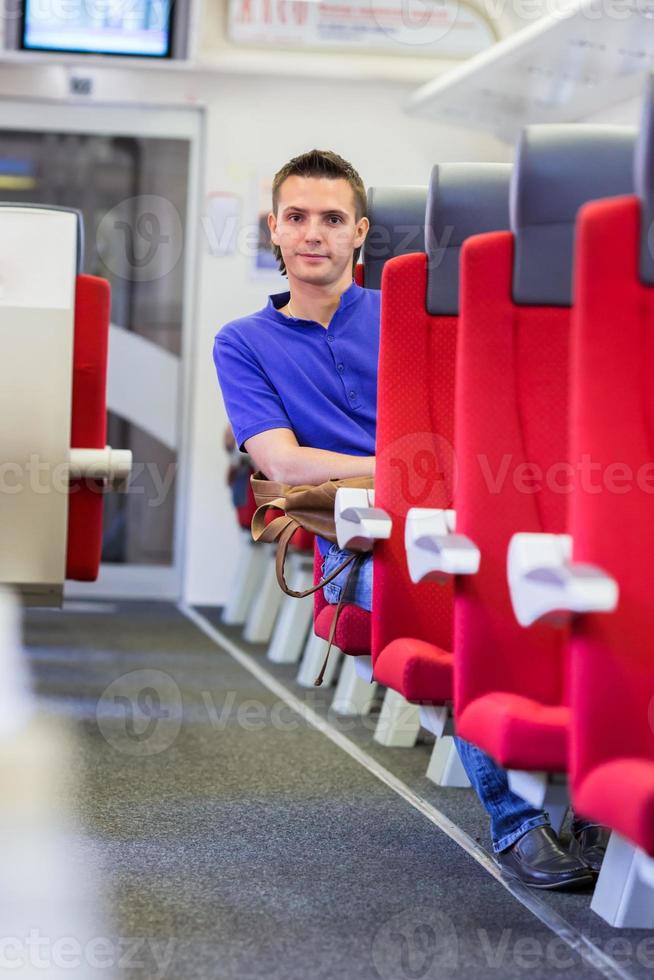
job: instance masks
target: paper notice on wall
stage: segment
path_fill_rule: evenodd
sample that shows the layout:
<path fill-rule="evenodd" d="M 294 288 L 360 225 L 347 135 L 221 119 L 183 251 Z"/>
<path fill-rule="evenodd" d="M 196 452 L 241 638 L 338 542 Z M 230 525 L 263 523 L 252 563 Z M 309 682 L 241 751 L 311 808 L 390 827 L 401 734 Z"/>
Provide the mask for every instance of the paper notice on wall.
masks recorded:
<path fill-rule="evenodd" d="M 282 277 L 279 271 L 279 262 L 273 250 L 268 220 L 268 215 L 272 208 L 272 177 L 258 174 L 253 176 L 251 187 L 252 217 L 248 239 L 248 253 L 250 260 L 250 278 L 263 280 L 277 285 L 280 291 L 288 288 L 286 278 Z"/>
<path fill-rule="evenodd" d="M 375 51 L 391 54 L 414 56 L 468 57 L 490 46 L 497 40 L 492 25 L 478 10 L 456 0 L 299 0 L 229 0 L 229 36 L 232 41 L 245 44 L 265 44 L 271 47 L 315 48 Z"/>
<path fill-rule="evenodd" d="M 219 257 L 223 257 L 235 254 L 237 250 L 238 238 L 241 225 L 241 203 L 239 197 L 229 192 L 215 191 L 208 196 L 202 223 L 210 254 Z"/>

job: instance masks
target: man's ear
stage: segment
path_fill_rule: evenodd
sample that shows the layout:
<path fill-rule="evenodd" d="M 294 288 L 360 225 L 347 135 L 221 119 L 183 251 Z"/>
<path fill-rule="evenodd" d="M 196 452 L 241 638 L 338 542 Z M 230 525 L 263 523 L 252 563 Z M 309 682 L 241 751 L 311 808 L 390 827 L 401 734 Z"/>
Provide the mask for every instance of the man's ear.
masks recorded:
<path fill-rule="evenodd" d="M 271 210 L 267 217 L 267 221 L 271 236 L 271 239 L 274 245 L 279 245 L 276 232 L 277 220 L 275 214 Z"/>
<path fill-rule="evenodd" d="M 364 215 L 357 224 L 355 234 L 355 247 L 361 246 L 365 240 L 370 226 L 369 219 Z"/>

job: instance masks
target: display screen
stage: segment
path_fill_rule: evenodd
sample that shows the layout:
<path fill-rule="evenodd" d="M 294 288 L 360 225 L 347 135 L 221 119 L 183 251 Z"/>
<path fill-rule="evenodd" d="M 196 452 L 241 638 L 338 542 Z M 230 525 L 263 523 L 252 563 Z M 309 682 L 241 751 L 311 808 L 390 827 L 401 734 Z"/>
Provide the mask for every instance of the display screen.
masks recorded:
<path fill-rule="evenodd" d="M 23 15 L 22 49 L 35 50 L 155 57 L 171 57 L 171 13 L 173 0 L 25 0 Z"/>

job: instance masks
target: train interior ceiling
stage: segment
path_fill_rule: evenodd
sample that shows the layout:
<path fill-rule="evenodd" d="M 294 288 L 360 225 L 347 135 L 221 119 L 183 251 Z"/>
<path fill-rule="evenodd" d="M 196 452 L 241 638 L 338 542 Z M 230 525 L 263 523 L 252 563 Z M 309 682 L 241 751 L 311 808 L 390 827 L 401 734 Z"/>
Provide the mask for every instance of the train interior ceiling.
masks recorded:
<path fill-rule="evenodd" d="M 588 978 L 641 980 L 654 974 L 654 612 L 650 558 L 654 541 L 654 405 L 647 358 L 654 350 L 654 13 L 648 0 L 382 0 L 69 0 L 7 0 L 0 17 L 0 774 L 0 972 L 23 978 L 145 980 Z M 288 253 L 283 275 L 270 237 L 273 179 L 286 162 L 315 149 L 344 157 L 364 183 L 369 230 L 360 255 L 333 279 L 315 277 L 335 256 Z M 281 424 L 248 425 L 273 392 L 283 413 L 323 411 L 362 441 L 299 445 L 374 460 L 374 478 L 313 497 L 309 517 L 249 478 L 263 465 L 252 440 Z M 330 591 L 319 587 L 331 555 L 345 551 L 360 556 Z M 234 337 L 263 344 L 234 355 Z M 320 296 L 331 312 L 319 322 Z"/>

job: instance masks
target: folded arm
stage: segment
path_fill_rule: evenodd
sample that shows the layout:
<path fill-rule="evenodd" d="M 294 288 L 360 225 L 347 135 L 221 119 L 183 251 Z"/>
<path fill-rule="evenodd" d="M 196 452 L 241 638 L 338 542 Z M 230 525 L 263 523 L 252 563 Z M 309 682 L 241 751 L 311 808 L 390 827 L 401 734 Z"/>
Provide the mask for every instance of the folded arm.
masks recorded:
<path fill-rule="evenodd" d="M 319 484 L 331 479 L 343 479 L 353 477 L 374 476 L 375 456 L 357 456 L 300 446 L 292 430 L 284 428 L 266 430 L 246 440 L 244 447 L 253 460 L 256 466 L 269 479 L 295 486 L 307 484 Z"/>

